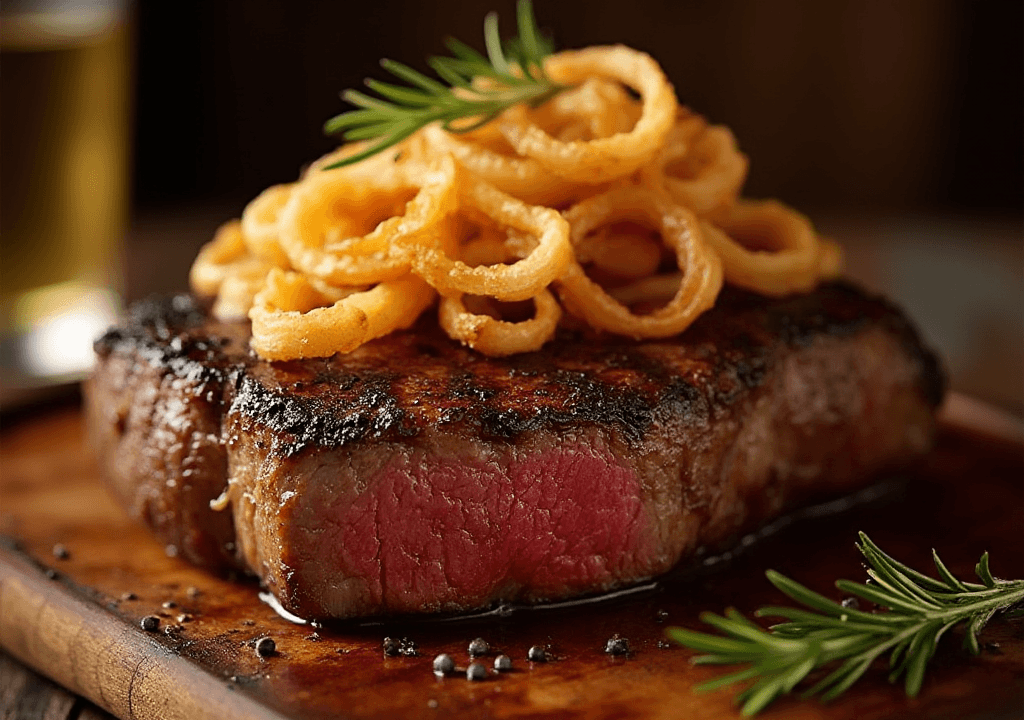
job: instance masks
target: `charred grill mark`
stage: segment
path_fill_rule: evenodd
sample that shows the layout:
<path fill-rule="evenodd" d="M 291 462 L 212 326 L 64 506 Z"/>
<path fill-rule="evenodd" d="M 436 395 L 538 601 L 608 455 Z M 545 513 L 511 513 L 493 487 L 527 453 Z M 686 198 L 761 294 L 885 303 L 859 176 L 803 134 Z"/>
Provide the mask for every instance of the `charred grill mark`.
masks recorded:
<path fill-rule="evenodd" d="M 681 378 L 677 378 L 668 385 L 662 394 L 657 407 L 656 418 L 659 422 L 664 422 L 671 418 L 683 418 L 691 425 L 706 425 L 710 418 L 710 409 L 707 396 L 698 389 Z"/>
<path fill-rule="evenodd" d="M 447 396 L 454 400 L 467 400 L 484 403 L 493 398 L 498 391 L 494 388 L 480 383 L 480 379 L 467 371 L 453 374 L 447 390 Z"/>
<path fill-rule="evenodd" d="M 96 342 L 95 347 L 97 354 L 104 356 L 134 339 L 145 337 L 153 337 L 166 340 L 180 331 L 202 325 L 206 319 L 205 314 L 195 299 L 187 295 L 177 295 L 170 297 L 151 297 L 132 305 L 129 309 L 125 329 L 115 328 L 109 331 Z"/>
<path fill-rule="evenodd" d="M 653 419 L 653 405 L 638 393 L 620 390 L 615 387 L 585 378 L 577 378 L 562 386 L 568 395 L 560 407 L 553 407 L 548 402 L 540 403 L 525 397 L 521 408 L 497 408 L 492 404 L 484 404 L 479 411 L 479 425 L 482 435 L 489 438 L 512 439 L 526 432 L 548 427 L 577 427 L 588 423 L 614 427 L 623 433 L 630 442 L 642 440 Z M 537 388 L 531 395 L 549 401 L 555 393 L 547 388 Z"/>
<path fill-rule="evenodd" d="M 645 343 L 572 331 L 537 353 L 498 359 L 483 358 L 451 341 L 425 321 L 411 332 L 395 333 L 344 356 L 278 363 L 262 363 L 248 349 L 249 324 L 211 322 L 197 302 L 186 296 L 145 301 L 132 308 L 126 328 L 111 330 L 96 343 L 98 355 L 131 354 L 183 379 L 200 392 L 217 395 L 247 426 L 271 431 L 280 452 L 289 457 L 308 447 L 336 447 L 366 439 L 413 437 L 428 427 L 464 425 L 487 439 L 506 440 L 547 427 L 568 428 L 591 423 L 613 429 L 631 444 L 642 441 L 652 424 L 668 418 L 691 425 L 705 425 L 762 384 L 785 347 L 803 347 L 822 337 L 846 337 L 874 325 L 892 334 L 918 363 L 921 391 L 934 407 L 942 398 L 944 379 L 936 357 L 921 346 L 917 333 L 895 307 L 840 282 L 808 294 L 775 301 L 727 288 L 718 304 L 681 337 Z"/>
<path fill-rule="evenodd" d="M 392 376 L 382 373 L 362 378 L 348 377 L 348 381 L 317 394 L 308 394 L 327 384 L 322 378 L 307 389 L 309 393 L 288 393 L 285 386 L 280 392 L 272 390 L 257 378 L 244 376 L 232 403 L 232 410 L 252 424 L 270 428 L 277 444 L 276 451 L 288 458 L 309 446 L 337 447 L 369 437 L 377 438 L 393 432 L 401 436 L 409 435 L 411 430 L 403 426 L 406 413 L 391 390 Z"/>

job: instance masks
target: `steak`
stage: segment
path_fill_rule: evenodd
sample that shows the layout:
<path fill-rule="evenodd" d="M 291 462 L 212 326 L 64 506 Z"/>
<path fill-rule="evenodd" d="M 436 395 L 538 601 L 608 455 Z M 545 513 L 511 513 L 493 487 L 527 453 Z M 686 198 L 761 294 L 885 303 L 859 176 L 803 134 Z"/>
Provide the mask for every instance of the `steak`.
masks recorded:
<path fill-rule="evenodd" d="M 305 617 L 328 618 L 483 609 L 499 602 L 552 600 L 614 589 L 660 575 L 704 545 L 719 543 L 804 502 L 854 491 L 879 471 L 909 461 L 929 448 L 944 381 L 936 360 L 898 309 L 847 284 L 830 284 L 809 294 L 774 300 L 727 288 L 716 305 L 679 338 L 642 342 L 568 329 L 542 351 L 504 358 L 486 358 L 451 341 L 427 321 L 332 358 L 269 363 L 248 350 L 249 326 L 215 321 L 188 295 L 136 304 L 124 325 L 97 340 L 98 367 L 85 388 L 90 431 L 110 486 L 132 516 L 143 519 L 173 554 L 218 571 L 254 572 L 288 610 Z M 231 509 L 210 509 L 217 497 Z"/>

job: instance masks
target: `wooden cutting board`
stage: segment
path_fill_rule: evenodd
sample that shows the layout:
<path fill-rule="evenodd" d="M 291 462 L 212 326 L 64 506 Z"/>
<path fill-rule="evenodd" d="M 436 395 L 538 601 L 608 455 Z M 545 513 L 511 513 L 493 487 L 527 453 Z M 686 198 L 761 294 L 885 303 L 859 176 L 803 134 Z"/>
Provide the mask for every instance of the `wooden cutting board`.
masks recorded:
<path fill-rule="evenodd" d="M 836 578 L 864 579 L 854 541 L 860 529 L 898 558 L 924 570 L 935 546 L 952 571 L 967 578 L 982 551 L 991 550 L 995 575 L 1019 577 L 1024 573 L 1024 453 L 1020 445 L 946 427 L 933 454 L 901 477 L 887 478 L 855 506 L 840 513 L 801 518 L 709 571 L 682 571 L 637 594 L 596 604 L 559 609 L 517 611 L 508 617 L 452 622 L 399 622 L 319 628 L 289 623 L 260 601 L 255 583 L 216 578 L 171 557 L 142 528 L 132 523 L 104 492 L 92 456 L 84 444 L 80 412 L 73 406 L 7 421 L 0 437 L 0 646 L 6 652 L 122 718 L 358 718 L 737 717 L 729 689 L 700 696 L 691 688 L 721 671 L 688 663 L 694 653 L 664 641 L 664 629 L 672 624 L 701 629 L 698 613 L 733 606 L 747 613 L 762 605 L 789 602 L 763 578 L 764 569 L 774 568 L 836 599 Z M 918 699 L 910 700 L 876 667 L 846 695 L 832 704 L 782 699 L 763 718 L 1019 718 L 1024 707 L 1024 621 L 996 619 L 983 634 L 984 653 L 973 659 L 960 650 L 958 634 L 943 641 Z M 480 682 L 433 676 L 430 663 L 437 653 L 448 652 L 465 668 L 468 642 L 479 636 L 513 659 L 515 671 Z M 380 646 L 385 636 L 414 640 L 418 656 L 385 657 Z M 604 654 L 605 641 L 616 633 L 628 639 L 633 653 L 623 658 Z M 276 640 L 277 654 L 261 659 L 252 642 L 265 635 Z M 525 659 L 528 647 L 549 645 L 552 661 L 532 664 Z M 144 632 L 139 621 L 148 614 L 160 617 L 158 632 Z"/>

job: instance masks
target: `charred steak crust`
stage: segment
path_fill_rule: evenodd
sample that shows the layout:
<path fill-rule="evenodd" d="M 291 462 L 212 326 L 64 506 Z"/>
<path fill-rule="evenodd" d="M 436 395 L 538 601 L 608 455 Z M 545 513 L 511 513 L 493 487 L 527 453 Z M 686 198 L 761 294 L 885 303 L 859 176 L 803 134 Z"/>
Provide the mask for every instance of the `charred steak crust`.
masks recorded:
<path fill-rule="evenodd" d="M 248 325 L 217 323 L 188 295 L 136 304 L 124 328 L 111 330 L 96 343 L 99 365 L 86 390 L 90 425 L 111 485 L 132 514 L 144 519 L 173 550 L 208 567 L 248 569 L 261 577 L 291 610 L 318 617 L 476 608 L 498 600 L 554 598 L 626 584 L 661 573 L 698 546 L 751 526 L 812 495 L 848 491 L 880 468 L 904 461 L 927 448 L 945 383 L 938 362 L 896 307 L 839 282 L 805 295 L 775 301 L 727 288 L 716 306 L 680 337 L 650 343 L 567 331 L 540 352 L 499 359 L 485 358 L 454 343 L 426 323 L 334 358 L 264 363 L 248 350 Z M 231 478 L 232 513 L 208 509 Z M 473 568 L 461 553 L 484 553 Z"/>
<path fill-rule="evenodd" d="M 203 308 L 189 295 L 149 299 L 133 306 L 125 329 L 113 328 L 96 342 L 97 355 L 133 354 L 196 384 L 219 386 L 231 394 L 231 409 L 262 424 L 278 436 L 279 450 L 289 456 L 310 446 L 337 447 L 369 437 L 411 437 L 428 425 L 469 422 L 484 437 L 511 439 L 526 431 L 589 423 L 613 425 L 630 438 L 639 441 L 660 413 L 680 411 L 697 422 L 705 421 L 714 407 L 728 406 L 744 392 L 760 387 L 781 344 L 798 349 L 821 337 L 846 338 L 871 324 L 892 335 L 919 366 L 919 388 L 929 405 L 939 406 L 946 381 L 936 356 L 923 346 L 915 329 L 895 306 L 845 283 L 833 283 L 812 294 L 771 301 L 751 293 L 725 289 L 717 305 L 682 336 L 655 343 L 640 343 L 607 335 L 594 342 L 580 333 L 562 332 L 558 342 L 540 352 L 504 358 L 487 358 L 453 343 L 445 336 L 419 328 L 413 333 L 397 333 L 346 357 L 264 364 L 246 349 L 247 326 L 210 323 Z M 686 348 L 685 361 L 700 363 L 681 376 L 671 348 Z"/>

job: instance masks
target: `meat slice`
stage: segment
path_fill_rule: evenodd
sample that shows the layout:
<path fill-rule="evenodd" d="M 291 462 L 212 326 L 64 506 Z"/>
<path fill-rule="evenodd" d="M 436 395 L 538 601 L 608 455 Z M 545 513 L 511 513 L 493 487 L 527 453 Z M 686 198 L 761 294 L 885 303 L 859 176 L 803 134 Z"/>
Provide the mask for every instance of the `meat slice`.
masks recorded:
<path fill-rule="evenodd" d="M 780 301 L 726 289 L 715 306 L 681 337 L 646 343 L 568 331 L 540 352 L 493 360 L 462 348 L 425 324 L 329 359 L 266 363 L 248 351 L 248 326 L 214 322 L 187 296 L 137 306 L 125 328 L 112 330 L 97 343 L 98 367 L 86 391 L 92 433 L 112 488 L 128 509 L 182 556 L 217 570 L 242 569 L 256 573 L 292 613 L 323 618 L 480 609 L 500 601 L 542 601 L 607 590 L 655 577 L 706 545 L 750 529 L 798 503 L 852 491 L 882 469 L 905 463 L 928 448 L 944 383 L 936 361 L 898 310 L 847 285 L 836 284 Z M 223 492 L 230 509 L 216 512 L 208 505 Z"/>

